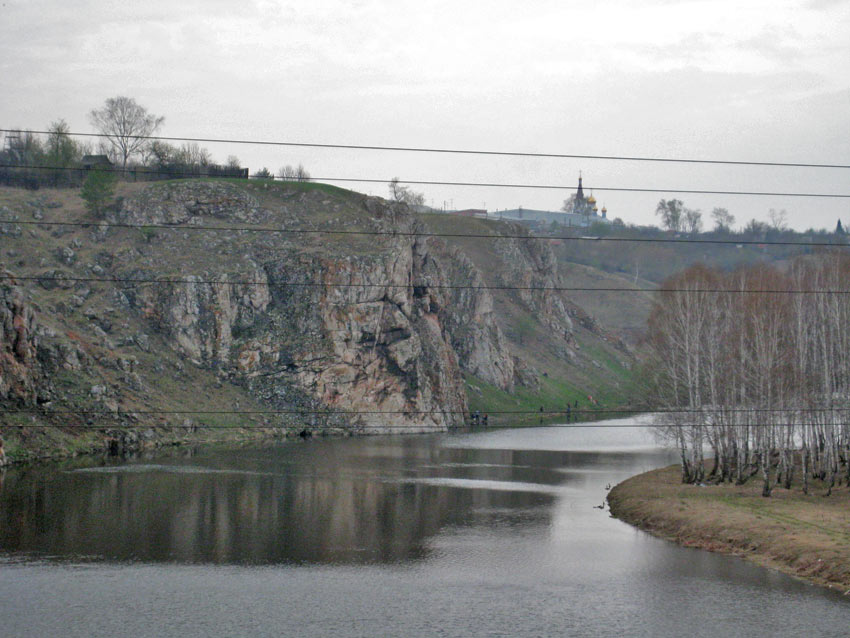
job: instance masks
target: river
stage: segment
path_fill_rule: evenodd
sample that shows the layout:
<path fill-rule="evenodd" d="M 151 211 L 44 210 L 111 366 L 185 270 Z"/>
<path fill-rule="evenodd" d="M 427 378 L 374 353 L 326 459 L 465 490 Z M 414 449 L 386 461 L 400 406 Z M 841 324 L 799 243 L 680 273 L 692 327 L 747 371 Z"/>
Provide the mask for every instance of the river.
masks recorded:
<path fill-rule="evenodd" d="M 674 455 L 658 447 L 645 429 L 541 427 L 462 434 L 315 440 L 261 445 L 182 449 L 131 460 L 92 459 L 6 470 L 0 490 L 0 636 L 30 637 L 303 636 L 317 637 L 438 636 L 699 636 L 850 635 L 850 603 L 835 594 L 731 557 L 678 547 L 637 531 L 601 510 L 607 487 L 637 473 L 674 462 Z"/>

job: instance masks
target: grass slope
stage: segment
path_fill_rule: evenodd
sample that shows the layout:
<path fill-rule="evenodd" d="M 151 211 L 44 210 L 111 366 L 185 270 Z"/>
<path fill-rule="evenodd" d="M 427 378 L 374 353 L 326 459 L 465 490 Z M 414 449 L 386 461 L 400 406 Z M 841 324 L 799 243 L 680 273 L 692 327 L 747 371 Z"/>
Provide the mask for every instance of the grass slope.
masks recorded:
<path fill-rule="evenodd" d="M 625 336 L 627 341 L 637 341 L 649 311 L 649 293 L 630 294 L 578 292 L 570 294 L 571 300 L 595 317 L 602 330 L 590 330 L 574 321 L 574 357 L 565 357 L 563 344 L 509 291 L 492 290 L 497 321 L 509 342 L 512 353 L 532 365 L 539 373 L 539 388 L 517 386 L 513 393 L 505 392 L 471 375 L 466 375 L 467 391 L 471 409 L 487 413 L 513 411 L 518 412 L 561 411 L 578 401 L 580 410 L 622 408 L 626 410 L 641 399 L 633 358 L 616 347 L 607 335 Z M 476 265 L 490 285 L 500 284 L 497 275 L 506 265 L 488 237 L 515 233 L 516 229 L 506 222 L 441 214 L 421 214 L 420 218 L 431 232 L 446 234 L 448 243 L 460 246 Z M 577 288 L 601 287 L 624 288 L 644 287 L 645 282 L 633 282 L 624 277 L 603 272 L 587 266 L 560 263 L 560 272 L 565 286 Z M 533 424 L 541 422 L 538 415 L 491 415 L 490 420 L 502 424 Z M 562 421 L 563 417 L 543 417 L 543 422 Z M 592 414 L 582 414 L 582 420 L 592 420 Z"/>
<path fill-rule="evenodd" d="M 61 395 L 76 397 L 71 405 L 53 405 L 55 409 L 103 410 L 91 392 L 93 385 L 106 385 L 125 420 L 135 426 L 154 427 L 168 439 L 235 436 L 218 430 L 192 431 L 184 423 L 233 427 L 248 435 L 246 428 L 266 425 L 264 415 L 182 414 L 147 417 L 142 412 L 154 410 L 264 410 L 244 388 L 219 377 L 212 371 L 186 364 L 141 318 L 124 313 L 116 304 L 110 284 L 91 282 L 50 289 L 31 283 L 25 284 L 31 300 L 39 310 L 40 323 L 90 356 L 97 373 L 91 377 L 73 370 L 56 378 Z M 163 276 L 220 271 L 223 262 L 231 264 L 235 276 L 244 269 L 241 257 L 254 244 L 273 250 L 287 244 L 306 254 L 368 254 L 375 251 L 376 238 L 366 235 L 311 233 L 273 235 L 240 231 L 244 223 L 222 219 L 208 220 L 209 225 L 234 229 L 230 232 L 185 228 L 112 228 L 106 241 L 94 241 L 96 219 L 87 211 L 77 189 L 43 189 L 37 192 L 0 186 L 0 217 L 10 219 L 93 224 L 77 227 L 20 225 L 20 232 L 0 235 L 0 263 L 18 276 L 33 276 L 56 269 L 74 275 L 84 275 L 109 252 L 127 270 L 135 265 Z M 557 348 L 547 328 L 508 292 L 493 296 L 499 322 L 516 355 L 531 363 L 540 375 L 538 388 L 520 387 L 511 395 L 468 376 L 467 385 L 472 410 L 558 411 L 578 400 L 580 409 L 589 409 L 588 394 L 605 407 L 625 407 L 635 394 L 631 358 L 615 348 L 602 333 L 576 325 L 574 346 L 577 356 L 568 361 Z M 262 227 L 325 230 L 374 230 L 369 215 L 363 211 L 364 195 L 326 184 L 232 180 L 215 180 L 233 182 L 247 189 L 273 215 Z M 4 429 L 7 453 L 13 458 L 76 453 L 83 450 L 103 448 L 102 433 L 80 435 L 71 428 L 87 424 L 85 415 L 70 414 L 62 418 L 58 428 Z M 499 222 L 443 215 L 421 215 L 432 232 L 497 235 L 508 226 Z M 503 263 L 491 240 L 457 237 L 446 240 L 462 247 L 491 284 Z M 119 182 L 115 196 L 124 197 L 164 184 Z M 601 274 L 583 267 L 567 270 L 566 281 L 575 286 Z M 128 383 L 128 372 L 116 363 L 130 360 L 142 379 L 137 388 Z M 31 414 L 5 415 L 5 425 L 34 424 Z M 112 323 L 107 336 L 94 330 L 91 313 Z M 74 263 L 64 263 L 60 251 L 73 245 Z M 142 334 L 150 338 L 148 349 L 133 343 L 133 337 Z M 636 316 L 641 314 L 625 309 L 610 316 Z M 74 295 L 83 296 L 84 304 L 71 303 Z M 530 416 L 524 422 L 538 423 L 538 416 Z"/>
<path fill-rule="evenodd" d="M 639 475 L 625 481 L 611 490 L 608 499 L 613 515 L 652 534 L 687 546 L 740 556 L 757 564 L 776 569 L 808 581 L 835 589 L 850 596 L 850 490 L 836 489 L 830 497 L 821 496 L 826 490 L 817 482 L 813 482 L 808 497 L 798 488 L 787 490 L 777 487 L 770 498 L 761 497 L 761 483 L 754 480 L 743 486 L 723 485 L 698 486 L 682 484 L 679 466 L 672 466 Z"/>

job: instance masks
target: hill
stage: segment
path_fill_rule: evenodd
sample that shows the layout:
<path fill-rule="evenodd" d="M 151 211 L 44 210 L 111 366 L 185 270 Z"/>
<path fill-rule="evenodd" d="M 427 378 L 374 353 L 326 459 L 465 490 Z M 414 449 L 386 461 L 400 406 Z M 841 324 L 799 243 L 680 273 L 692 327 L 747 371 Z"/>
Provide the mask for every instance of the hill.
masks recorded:
<path fill-rule="evenodd" d="M 797 232 L 787 229 L 776 229 L 754 221 L 741 232 L 721 231 L 688 234 L 665 231 L 652 227 L 595 224 L 588 230 L 573 229 L 561 227 L 548 228 L 539 235 L 562 238 L 553 249 L 557 259 L 562 262 L 583 264 L 604 272 L 619 274 L 628 279 L 642 279 L 656 284 L 696 263 L 728 270 L 759 263 L 782 262 L 801 254 L 810 254 L 831 250 L 831 246 L 847 246 L 847 235 L 812 230 Z"/>
<path fill-rule="evenodd" d="M 216 436 L 292 435 L 298 432 L 382 432 L 439 430 L 464 424 L 471 411 L 561 410 L 578 400 L 585 409 L 590 395 L 604 407 L 628 403 L 634 355 L 617 333 L 601 326 L 568 291 L 538 288 L 565 288 L 571 277 L 590 277 L 591 270 L 570 272 L 557 263 L 546 241 L 516 237 L 517 228 L 507 223 L 481 222 L 493 239 L 428 237 L 449 221 L 444 215 L 412 215 L 406 206 L 322 184 L 227 180 L 187 180 L 152 184 L 119 184 L 119 199 L 103 219 L 91 216 L 74 190 L 0 190 L 0 252 L 4 274 L 0 298 L 4 327 L 0 365 L 0 406 L 5 410 L 3 434 L 10 456 L 101 448 L 123 449 Z M 480 220 L 452 220 L 459 232 Z M 602 298 L 587 303 L 606 306 Z"/>

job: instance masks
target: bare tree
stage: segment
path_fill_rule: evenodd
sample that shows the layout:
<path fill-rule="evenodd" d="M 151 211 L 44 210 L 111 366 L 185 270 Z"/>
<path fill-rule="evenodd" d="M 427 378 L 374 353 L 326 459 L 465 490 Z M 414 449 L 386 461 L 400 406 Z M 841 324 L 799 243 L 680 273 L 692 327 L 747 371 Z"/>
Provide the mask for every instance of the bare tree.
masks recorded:
<path fill-rule="evenodd" d="M 670 231 L 678 232 L 682 229 L 684 210 L 683 201 L 676 199 L 667 200 L 661 199 L 656 208 L 656 213 L 661 219 L 663 226 Z"/>
<path fill-rule="evenodd" d="M 394 177 L 389 183 L 390 194 L 393 201 L 406 204 L 412 208 L 424 205 L 425 199 L 424 194 L 415 192 L 406 186 L 401 186 L 398 177 Z"/>
<path fill-rule="evenodd" d="M 701 232 L 702 228 L 702 212 L 698 209 L 683 208 L 682 228 L 685 232 L 693 234 Z"/>
<path fill-rule="evenodd" d="M 714 221 L 716 231 L 725 232 L 730 232 L 735 222 L 735 217 L 726 208 L 716 207 L 712 211 L 711 216 Z"/>
<path fill-rule="evenodd" d="M 770 209 L 768 215 L 771 227 L 777 231 L 782 231 L 787 229 L 787 211 L 784 209 L 778 211 L 774 209 Z"/>
<path fill-rule="evenodd" d="M 67 122 L 63 119 L 59 119 L 58 121 L 52 122 L 48 128 L 48 134 L 46 151 L 49 159 L 52 165 L 60 167 L 67 167 L 77 158 L 78 150 L 76 145 L 69 135 L 70 130 Z"/>
<path fill-rule="evenodd" d="M 288 181 L 297 181 L 297 170 L 290 165 L 287 165 L 280 168 L 278 172 L 278 176 L 281 180 Z"/>
<path fill-rule="evenodd" d="M 281 180 L 288 181 L 292 181 L 307 182 L 311 181 L 310 173 L 304 168 L 303 164 L 299 164 L 297 169 L 290 165 L 287 165 L 280 168 L 277 175 Z"/>
<path fill-rule="evenodd" d="M 144 147 L 147 158 L 147 163 L 159 166 L 165 166 L 173 164 L 177 162 L 179 155 L 179 149 L 175 146 L 164 141 L 156 140 Z"/>
<path fill-rule="evenodd" d="M 806 492 L 811 478 L 821 481 L 828 495 L 836 484 L 850 484 L 850 297 L 850 256 L 830 254 L 800 257 L 782 269 L 761 263 L 728 273 L 697 265 L 666 281 L 660 288 L 649 322 L 654 402 L 667 411 L 658 428 L 680 447 L 683 482 L 705 480 L 744 482 L 760 474 L 763 496 L 770 496 L 775 486 L 790 488 L 798 467 Z M 704 443 L 710 445 L 716 462 L 707 476 L 702 466 Z M 807 290 L 806 296 L 782 294 L 790 290 Z"/>
<path fill-rule="evenodd" d="M 64 119 L 59 119 L 58 121 L 52 122 L 48 128 L 47 142 L 45 148 L 45 156 L 49 164 L 53 167 L 51 179 L 54 186 L 64 183 L 68 183 L 73 179 L 73 175 L 67 170 L 74 162 L 82 157 L 79 145 L 74 142 L 69 135 L 70 128 Z"/>
<path fill-rule="evenodd" d="M 92 110 L 89 114 L 89 118 L 93 126 L 104 135 L 110 146 L 122 163 L 122 168 L 126 169 L 129 158 L 140 151 L 149 141 L 147 138 L 155 133 L 160 127 L 164 121 L 164 117 L 158 117 L 150 113 L 133 99 L 123 96 L 108 98 L 102 108 Z"/>
<path fill-rule="evenodd" d="M 309 182 L 311 179 L 309 172 L 304 168 L 303 164 L 299 164 L 295 172 L 295 179 L 300 182 Z"/>
<path fill-rule="evenodd" d="M 561 208 L 561 211 L 567 213 L 575 213 L 576 194 L 571 194 L 564 202 Z"/>
<path fill-rule="evenodd" d="M 201 147 L 196 143 L 184 143 L 180 149 L 180 163 L 193 167 L 204 167 L 209 166 L 212 162 L 212 156 L 208 149 Z"/>
<path fill-rule="evenodd" d="M 770 227 L 766 222 L 762 222 L 753 218 L 743 227 L 743 233 L 747 235 L 764 238 L 767 233 L 770 229 Z"/>

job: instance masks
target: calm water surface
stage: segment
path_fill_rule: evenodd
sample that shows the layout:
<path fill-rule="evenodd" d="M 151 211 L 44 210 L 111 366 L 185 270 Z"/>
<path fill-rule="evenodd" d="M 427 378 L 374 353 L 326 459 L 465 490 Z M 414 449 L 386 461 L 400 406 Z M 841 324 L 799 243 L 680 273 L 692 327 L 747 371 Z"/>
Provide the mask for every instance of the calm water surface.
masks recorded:
<path fill-rule="evenodd" d="M 89 460 L 72 465 L 7 470 L 0 491 L 0 636 L 334 636 L 654 636 L 783 635 L 850 636 L 850 601 L 736 559 L 677 547 L 634 530 L 600 510 L 608 484 L 675 460 L 641 429 L 573 429 L 553 427 L 453 435 L 322 440 L 243 448 L 208 448 L 121 462 Z"/>

